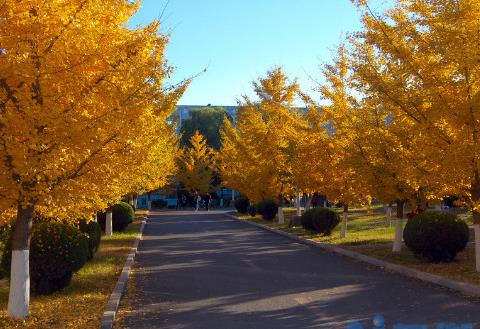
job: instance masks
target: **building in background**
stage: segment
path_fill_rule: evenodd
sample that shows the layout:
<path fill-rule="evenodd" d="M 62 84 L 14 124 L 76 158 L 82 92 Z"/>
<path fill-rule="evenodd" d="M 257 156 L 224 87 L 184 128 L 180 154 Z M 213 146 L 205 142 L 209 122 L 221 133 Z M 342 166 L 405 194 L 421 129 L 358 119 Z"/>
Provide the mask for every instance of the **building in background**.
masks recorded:
<path fill-rule="evenodd" d="M 178 105 L 176 110 L 173 115 L 172 124 L 176 119 L 177 133 L 180 133 L 183 121 L 190 118 L 190 114 L 192 110 L 199 110 L 210 107 L 215 108 L 223 108 L 229 117 L 235 118 L 237 107 L 235 106 L 213 106 L 210 104 L 204 106 L 198 105 Z M 179 198 L 184 191 L 177 186 L 168 186 L 160 190 L 150 193 L 150 201 L 161 200 L 165 200 L 168 208 L 177 208 L 179 205 Z M 213 201 L 216 202 L 216 206 L 233 206 L 232 200 L 238 197 L 239 193 L 229 188 L 219 188 L 215 193 L 218 198 Z M 139 208 L 148 208 L 148 197 L 146 193 L 138 197 L 136 207 Z"/>

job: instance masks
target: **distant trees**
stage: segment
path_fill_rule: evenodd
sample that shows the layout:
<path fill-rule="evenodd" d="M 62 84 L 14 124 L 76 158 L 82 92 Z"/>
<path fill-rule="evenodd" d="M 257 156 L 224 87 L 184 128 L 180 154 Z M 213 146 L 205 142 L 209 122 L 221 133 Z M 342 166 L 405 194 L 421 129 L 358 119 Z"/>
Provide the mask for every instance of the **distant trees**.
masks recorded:
<path fill-rule="evenodd" d="M 294 162 L 295 150 L 295 142 L 298 138 L 297 134 L 302 128 L 303 123 L 300 119 L 303 115 L 300 110 L 294 107 L 294 99 L 300 95 L 299 85 L 296 81 L 290 82 L 281 68 L 275 68 L 266 73 L 266 78 L 262 78 L 252 84 L 259 99 L 258 101 L 252 100 L 245 96 L 237 111 L 237 117 L 234 125 L 226 120 L 222 135 L 223 142 L 221 152 L 220 175 L 225 185 L 234 188 L 253 201 L 259 201 L 265 199 L 277 200 L 281 195 L 292 192 L 295 187 L 292 180 L 292 166 Z"/>
<path fill-rule="evenodd" d="M 207 145 L 207 140 L 197 131 L 189 138 L 189 145 L 183 147 L 180 151 L 178 159 L 178 167 L 179 169 L 177 177 L 178 179 L 190 193 L 198 192 L 200 194 L 206 194 L 207 192 L 211 192 L 216 188 L 214 179 L 217 166 L 216 152 L 212 148 Z"/>
<path fill-rule="evenodd" d="M 225 118 L 232 120 L 226 111 L 223 107 L 203 107 L 205 108 L 192 109 L 189 114 L 189 118 L 183 120 L 180 129 L 182 136 L 180 142 L 182 146 L 188 145 L 191 136 L 197 131 L 205 137 L 208 145 L 218 151 L 221 145 L 221 139 L 220 132 L 223 127 Z"/>

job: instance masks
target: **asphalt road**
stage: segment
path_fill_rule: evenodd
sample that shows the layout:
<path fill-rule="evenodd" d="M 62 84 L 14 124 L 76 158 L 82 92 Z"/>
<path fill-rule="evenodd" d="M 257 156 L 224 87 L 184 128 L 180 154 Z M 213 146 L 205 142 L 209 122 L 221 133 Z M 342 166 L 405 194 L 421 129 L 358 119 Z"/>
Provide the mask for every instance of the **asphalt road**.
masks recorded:
<path fill-rule="evenodd" d="M 122 307 L 130 309 L 125 314 L 120 326 L 125 328 L 220 329 L 347 328 L 350 321 L 358 321 L 367 329 L 373 328 L 372 319 L 377 315 L 383 315 L 386 321 L 386 328 L 393 328 L 394 323 L 429 325 L 423 328 L 437 328 L 437 324 L 443 322 L 472 323 L 474 328 L 480 327 L 480 304 L 471 302 L 451 292 L 398 276 L 386 273 L 358 262 L 296 243 L 286 238 L 240 222 L 220 214 L 170 212 L 153 216 L 146 227 L 132 278 L 134 288 L 122 300 Z"/>

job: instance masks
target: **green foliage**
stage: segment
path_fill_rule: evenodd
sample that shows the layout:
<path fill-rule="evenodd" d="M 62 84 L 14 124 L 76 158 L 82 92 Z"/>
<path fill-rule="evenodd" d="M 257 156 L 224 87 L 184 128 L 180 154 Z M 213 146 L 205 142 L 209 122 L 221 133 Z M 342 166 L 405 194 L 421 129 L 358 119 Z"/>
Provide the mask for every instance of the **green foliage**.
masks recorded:
<path fill-rule="evenodd" d="M 415 255 L 434 261 L 449 262 L 453 261 L 457 253 L 465 249 L 469 236 L 469 230 L 467 224 L 456 215 L 452 213 L 442 212 L 425 212 L 416 215 L 408 220 L 403 233 L 404 240 L 406 245 Z"/>
<path fill-rule="evenodd" d="M 99 223 L 92 221 L 87 223 L 84 219 L 79 222 L 79 227 L 80 231 L 86 234 L 88 238 L 88 245 L 89 249 L 88 258 L 89 260 L 93 258 L 94 253 L 98 250 L 101 240 L 101 228 Z"/>
<path fill-rule="evenodd" d="M 270 221 L 272 221 L 275 217 L 278 211 L 278 207 L 277 203 L 271 200 L 262 200 L 257 204 L 256 209 L 257 207 L 257 212 L 261 215 L 263 219 Z"/>
<path fill-rule="evenodd" d="M 133 222 L 134 216 L 134 211 L 132 207 L 127 203 L 123 202 L 119 202 L 112 207 L 112 219 L 113 231 L 123 232 L 129 224 Z M 99 213 L 98 216 L 98 222 L 100 225 L 102 230 L 105 231 L 106 213 Z"/>
<path fill-rule="evenodd" d="M 340 218 L 337 212 L 331 209 L 327 208 L 313 208 L 303 213 L 301 220 L 302 225 L 305 229 L 317 232 L 322 234 L 326 236 L 330 235 L 333 230 L 340 222 Z"/>
<path fill-rule="evenodd" d="M 237 197 L 239 198 L 235 199 L 235 207 L 238 212 L 244 214 L 248 212 L 248 209 L 250 205 L 250 200 L 244 197 Z"/>
<path fill-rule="evenodd" d="M 157 200 L 153 200 L 152 203 L 151 202 L 153 208 L 156 208 L 160 209 L 164 208 L 168 205 L 167 201 L 163 200 L 164 199 L 161 199 Z"/>
<path fill-rule="evenodd" d="M 182 136 L 181 141 L 182 146 L 188 145 L 189 138 L 198 130 L 206 139 L 208 145 L 218 151 L 220 148 L 221 143 L 220 132 L 223 127 L 223 122 L 224 118 L 227 114 L 224 108 L 207 107 L 205 108 L 190 110 L 190 118 L 183 120 L 181 127 Z"/>
<path fill-rule="evenodd" d="M 40 294 L 49 294 L 62 289 L 70 284 L 73 273 L 79 270 L 86 263 L 88 256 L 88 240 L 87 236 L 74 226 L 53 222 L 43 222 L 33 224 L 30 252 L 30 266 L 31 284 L 32 290 Z M 2 257 L 1 264 L 3 271 L 9 275 L 10 271 L 11 255 L 11 235 L 7 242 L 5 251 Z"/>

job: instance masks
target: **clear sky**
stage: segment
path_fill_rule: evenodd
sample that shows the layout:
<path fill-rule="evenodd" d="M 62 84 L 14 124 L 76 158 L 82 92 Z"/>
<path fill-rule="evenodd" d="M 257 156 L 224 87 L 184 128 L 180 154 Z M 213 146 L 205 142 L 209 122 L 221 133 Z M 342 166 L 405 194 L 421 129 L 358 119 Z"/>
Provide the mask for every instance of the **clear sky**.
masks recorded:
<path fill-rule="evenodd" d="M 236 101 L 242 94 L 253 95 L 251 82 L 264 74 L 273 66 L 282 66 L 290 77 L 297 77 L 303 89 L 315 97 L 314 88 L 316 84 L 310 77 L 321 79 L 319 67 L 323 62 L 329 62 L 336 47 L 348 33 L 360 29 L 360 15 L 350 0 L 170 0 L 162 17 L 162 32 L 171 32 L 171 38 L 166 53 L 169 63 L 176 68 L 172 81 L 177 82 L 197 74 L 207 67 L 206 72 L 197 77 L 184 95 L 179 104 L 184 105 L 236 105 Z M 145 24 L 158 18 L 168 0 L 143 0 L 141 9 L 131 22 L 132 26 Z M 384 1 L 378 0 L 373 3 L 373 8 L 379 8 Z"/>

